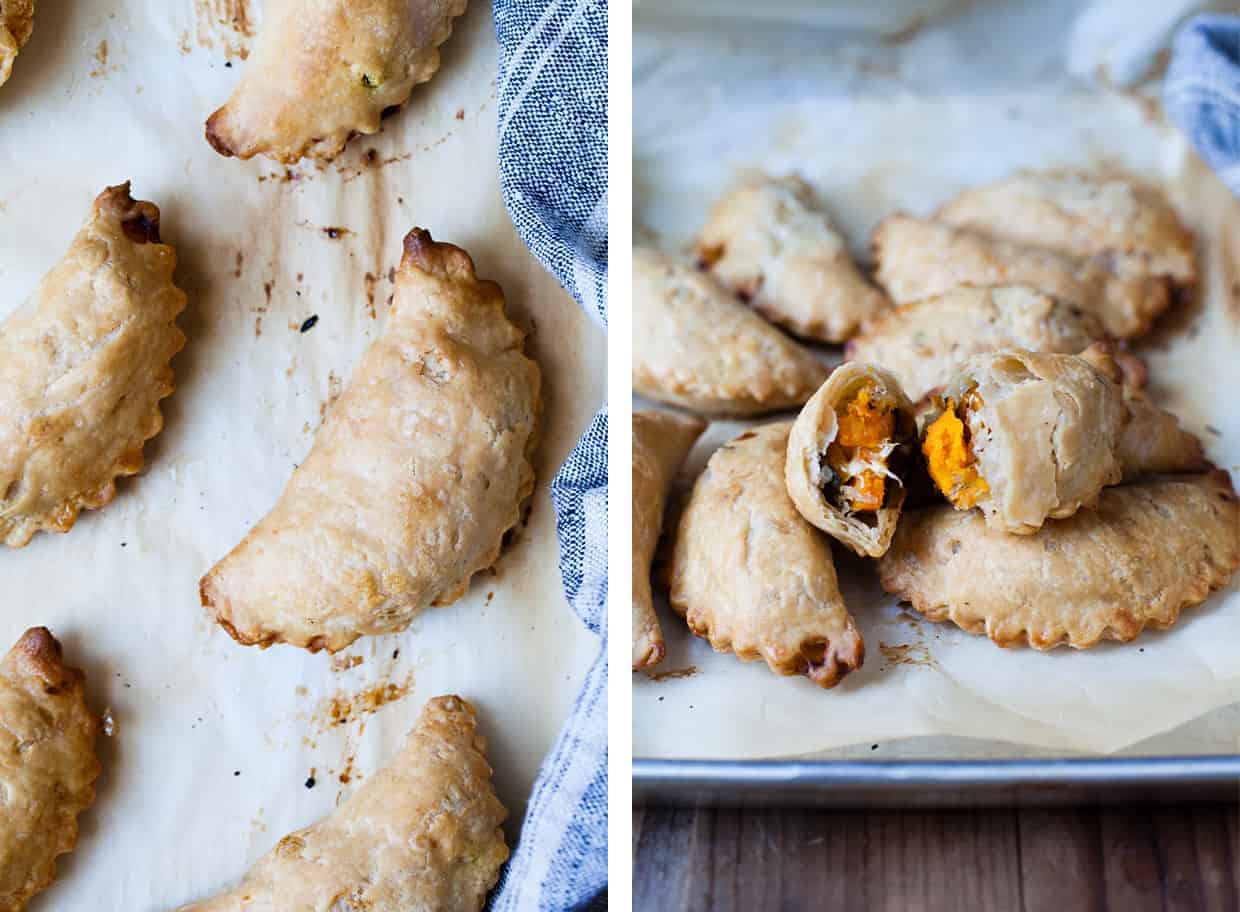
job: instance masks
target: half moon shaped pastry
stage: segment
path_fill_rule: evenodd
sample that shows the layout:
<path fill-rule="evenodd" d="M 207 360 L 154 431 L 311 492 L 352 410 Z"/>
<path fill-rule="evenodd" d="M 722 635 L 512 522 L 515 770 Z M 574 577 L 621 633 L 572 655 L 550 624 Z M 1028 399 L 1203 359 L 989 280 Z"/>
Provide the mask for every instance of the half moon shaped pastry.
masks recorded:
<path fill-rule="evenodd" d="M 49 886 L 55 878 L 55 857 L 73 850 L 78 837 L 77 816 L 95 801 L 94 782 L 101 771 L 94 748 L 101 724 L 85 705 L 83 672 L 63 664 L 61 645 L 45 627 L 28 629 L 0 663 L 0 780 L 3 784 L 4 800 L 0 807 L 0 909 L 23 910 L 31 896 Z"/>
<path fill-rule="evenodd" d="M 174 322 L 187 300 L 173 282 L 175 248 L 159 242 L 159 209 L 152 203 L 132 200 L 128 183 L 104 190 L 62 260 L 43 279 L 28 302 L 0 325 L 0 542 L 20 548 L 39 530 L 68 531 L 82 508 L 97 509 L 114 499 L 116 477 L 136 474 L 143 466 L 143 443 L 158 434 L 164 424 L 158 403 L 176 388 L 170 361 L 186 340 Z"/>
<path fill-rule="evenodd" d="M 1066 517 L 1094 503 L 1103 487 L 1119 482 L 1123 474 L 1117 451 L 1129 417 L 1120 386 L 1081 356 L 1006 350 L 970 358 L 949 384 L 923 431 L 922 448 L 931 480 L 952 505 L 961 510 L 980 508 L 989 527 L 1012 534 L 1031 534 L 1047 520 Z"/>
<path fill-rule="evenodd" d="M 1182 428 L 1174 415 L 1153 403 L 1133 382 L 1132 373 L 1140 380 L 1144 374 L 1144 364 L 1137 361 L 1134 369 L 1126 373 L 1107 344 L 1093 344 L 1080 356 L 1117 383 L 1123 383 L 1123 395 L 1129 418 L 1119 445 L 1118 454 L 1124 481 L 1132 481 L 1146 475 L 1188 472 L 1199 473 L 1210 469 L 1200 439 Z"/>
<path fill-rule="evenodd" d="M 1123 278 L 1115 276 L 1094 261 L 1077 259 L 1052 251 L 999 240 L 944 224 L 898 215 L 884 220 L 873 236 L 878 280 L 895 302 L 900 304 L 940 295 L 959 285 L 989 286 L 1019 283 L 1032 286 L 1066 303 L 1096 315 L 1108 334 L 1118 338 L 1131 338 L 1148 332 L 1153 322 L 1171 303 L 1166 281 L 1145 276 Z"/>
<path fill-rule="evenodd" d="M 450 37 L 454 19 L 464 12 L 467 0 L 268 0 L 264 7 L 264 21 L 254 51 L 231 98 L 206 121 L 206 138 L 219 154 L 247 159 L 259 154 L 289 165 L 306 156 L 320 160 L 334 159 L 353 135 L 377 133 L 383 114 L 406 103 L 414 87 L 429 80 L 441 65 L 438 47 Z"/>
<path fill-rule="evenodd" d="M 4 84 L 10 76 L 13 64 L 19 52 L 33 32 L 34 0 L 0 0 L 0 85 Z"/>
<path fill-rule="evenodd" d="M 829 369 L 808 350 L 801 347 L 746 307 L 704 273 L 677 259 L 650 248 L 633 248 L 633 388 L 641 395 L 704 414 L 744 416 L 785 409 L 803 404 L 826 377 Z"/>
<path fill-rule="evenodd" d="M 677 472 L 695 441 L 706 428 L 706 422 L 696 418 L 683 418 L 663 413 L 649 411 L 634 413 L 632 417 L 633 452 L 632 483 L 633 577 L 632 618 L 633 640 L 632 669 L 637 670 L 657 664 L 665 655 L 664 638 L 653 606 L 650 580 L 651 568 L 661 530 L 668 492 Z"/>
<path fill-rule="evenodd" d="M 826 215 L 815 209 L 812 188 L 798 177 L 759 177 L 741 182 L 715 205 L 697 243 L 698 260 L 723 284 L 737 293 L 768 319 L 801 336 L 828 342 L 841 342 L 853 336 L 860 326 L 890 307 L 884 295 L 866 281 L 849 256 L 845 241 Z"/>
<path fill-rule="evenodd" d="M 495 563 L 505 533 L 516 524 L 535 483 L 531 461 L 540 409 L 538 366 L 523 354 L 524 333 L 505 317 L 503 292 L 496 283 L 478 280 L 469 254 L 415 227 L 405 239 L 395 294 L 383 335 L 370 346 L 276 505 L 200 582 L 202 603 L 240 644 L 266 646 L 277 641 L 335 653 L 361 636 L 403 630 L 425 606 L 449 604 L 464 595 L 473 574 Z"/>
<path fill-rule="evenodd" d="M 908 396 L 915 401 L 942 386 L 956 367 L 972 355 L 1009 348 L 1066 353 L 1078 353 L 1104 334 L 1101 325 L 1093 316 L 1027 286 L 999 286 L 988 288 L 959 286 L 938 297 L 903 305 L 874 322 L 846 346 L 847 360 L 880 364 L 898 379 Z"/>
<path fill-rule="evenodd" d="M 895 377 L 878 366 L 853 362 L 838 367 L 802 410 L 793 425 L 786 454 L 785 475 L 787 490 L 801 516 L 861 556 L 880 557 L 889 547 L 907 492 L 904 484 L 917 434 L 914 410 Z"/>
<path fill-rule="evenodd" d="M 695 634 L 708 640 L 717 652 L 732 652 L 744 661 L 764 660 L 779 675 L 805 675 L 821 688 L 833 687 L 846 674 L 862 666 L 865 644 L 840 594 L 829 540 L 800 517 L 785 488 L 783 471 L 791 422 L 778 422 L 746 431 L 716 451 L 694 487 L 680 519 L 672 557 L 670 603 Z"/>
<path fill-rule="evenodd" d="M 879 564 L 881 585 L 933 621 L 949 620 L 972 633 L 984 633 L 1002 647 L 1026 641 L 1036 649 L 1049 649 L 1065 641 L 1074 648 L 1088 648 L 1104 638 L 1128 641 L 1147 627 L 1171 627 L 1182 610 L 1202 602 L 1212 589 L 1225 585 L 1240 564 L 1240 506 L 1225 472 L 1205 475 L 1179 476 L 1104 489 L 1094 510 L 1082 510 L 1067 519 L 1049 521 L 1033 535 L 1010 535 L 987 526 L 978 511 L 961 512 L 945 506 L 906 512 L 890 549 Z"/>
<path fill-rule="evenodd" d="M 234 889 L 217 897 L 182 907 L 181 912 L 270 912 L 299 910 L 393 912 L 422 909 L 443 912 L 478 912 L 509 854 L 500 825 L 508 814 L 494 793 L 484 738 L 477 734 L 474 708 L 457 696 L 440 696 L 428 701 L 400 753 L 391 764 L 373 775 L 334 812 L 310 827 L 284 836 Z"/>
<path fill-rule="evenodd" d="M 1193 236 L 1158 190 L 1136 181 L 1070 172 L 1019 173 L 996 183 L 964 192 L 938 210 L 935 220 L 999 239 L 1046 249 L 1072 257 L 1095 257 L 1098 264 L 1124 279 L 1155 277 L 1179 287 L 1197 282 L 1197 269 Z"/>

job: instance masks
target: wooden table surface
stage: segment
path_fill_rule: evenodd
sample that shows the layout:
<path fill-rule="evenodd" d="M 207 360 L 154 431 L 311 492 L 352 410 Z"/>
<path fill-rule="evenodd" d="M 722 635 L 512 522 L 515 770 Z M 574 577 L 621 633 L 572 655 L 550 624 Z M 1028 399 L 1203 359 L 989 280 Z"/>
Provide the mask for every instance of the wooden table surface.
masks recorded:
<path fill-rule="evenodd" d="M 633 812 L 633 908 L 639 912 L 662 910 L 893 910 L 1073 912 L 1078 909 L 1240 911 L 1240 831 L 1236 806 L 1207 807 L 1026 809 L 842 812 L 831 811 L 635 808 Z"/>

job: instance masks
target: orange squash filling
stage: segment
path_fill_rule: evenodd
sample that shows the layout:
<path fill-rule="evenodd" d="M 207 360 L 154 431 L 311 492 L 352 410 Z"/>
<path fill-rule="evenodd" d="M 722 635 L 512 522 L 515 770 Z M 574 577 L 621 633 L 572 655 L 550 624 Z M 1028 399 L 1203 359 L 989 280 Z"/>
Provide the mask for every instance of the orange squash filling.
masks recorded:
<path fill-rule="evenodd" d="M 855 459 L 868 459 L 880 456 L 883 445 L 889 442 L 894 434 L 895 414 L 892 405 L 876 403 L 871 399 L 871 388 L 865 387 L 837 415 L 838 428 L 836 438 L 827 448 L 828 461 L 842 478 L 842 487 L 847 489 L 847 501 L 853 512 L 874 512 L 882 508 L 886 489 L 886 479 L 882 473 L 867 469 L 854 476 L 848 476 L 843 468 Z"/>
<path fill-rule="evenodd" d="M 966 425 L 957 412 L 955 401 L 949 399 L 941 415 L 927 427 L 922 445 L 930 476 L 939 490 L 958 509 L 969 509 L 976 505 L 977 501 L 989 492 L 988 485 L 978 472 L 975 459 L 966 436 Z M 976 392 L 972 391 L 967 395 L 963 404 L 964 413 L 983 404 Z"/>

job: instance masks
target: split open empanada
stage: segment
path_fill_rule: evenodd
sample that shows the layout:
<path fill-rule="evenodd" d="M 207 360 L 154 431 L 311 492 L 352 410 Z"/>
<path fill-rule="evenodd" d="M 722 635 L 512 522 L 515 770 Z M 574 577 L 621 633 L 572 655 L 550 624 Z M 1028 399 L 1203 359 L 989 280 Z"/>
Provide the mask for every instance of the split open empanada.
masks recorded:
<path fill-rule="evenodd" d="M 890 544 L 906 495 L 905 483 L 917 434 L 915 410 L 893 375 L 877 366 L 855 362 L 839 366 L 799 413 L 791 432 L 786 456 L 785 473 L 786 489 L 801 516 L 861 556 L 880 557 Z"/>
<path fill-rule="evenodd" d="M 264 646 L 278 642 L 335 652 L 363 635 L 400 631 L 426 606 L 447 604 L 464 595 L 473 574 L 495 563 L 505 533 L 519 521 L 521 507 L 535 487 L 531 462 L 540 410 L 538 366 L 523 354 L 524 333 L 505 317 L 503 292 L 495 283 L 478 279 L 468 253 L 414 228 L 405 239 L 394 299 L 383 335 L 368 349 L 276 505 L 200 582 L 202 602 L 238 642 Z"/>
<path fill-rule="evenodd" d="M 1084 358 L 1072 355 L 1005 350 L 971 357 L 952 378 L 924 428 L 922 449 L 932 481 L 956 509 L 980 508 L 989 527 L 1013 534 L 1031 534 L 1047 520 L 1066 517 L 1094 502 L 1104 486 L 1119 482 L 1123 473 L 1118 451 L 1129 416 L 1121 386 Z"/>
<path fill-rule="evenodd" d="M 336 811 L 308 828 L 285 836 L 258 862 L 236 888 L 214 898 L 182 907 L 181 912 L 354 912 L 408 912 L 415 909 L 442 912 L 478 912 L 509 854 L 500 825 L 508 814 L 493 791 L 484 738 L 477 734 L 474 708 L 454 695 L 429 700 L 400 754 L 392 763 L 372 776 Z"/>
<path fill-rule="evenodd" d="M 917 401 L 946 382 L 954 370 L 970 356 L 1007 348 L 1052 352 L 1078 353 L 1104 334 L 1100 323 L 1092 316 L 1032 288 L 1018 285 L 983 288 L 960 286 L 934 298 L 903 305 L 874 322 L 846 346 L 847 360 L 879 364 L 892 373 L 912 400 Z"/>
<path fill-rule="evenodd" d="M 826 215 L 815 209 L 812 189 L 798 177 L 757 177 L 741 182 L 715 205 L 696 245 L 699 260 L 723 285 L 735 291 L 765 317 L 801 336 L 828 342 L 841 342 L 853 336 L 860 326 L 890 307 L 884 295 L 866 281 L 851 259 L 845 241 Z"/>
<path fill-rule="evenodd" d="M 56 856 L 72 851 L 78 838 L 77 816 L 95 801 L 94 783 L 101 771 L 94 748 L 101 724 L 85 705 L 83 672 L 63 664 L 61 645 L 46 628 L 30 628 L 0 662 L 0 782 L 3 786 L 3 800 L 0 804 L 0 908 L 20 912 L 32 895 L 48 887 L 54 881 Z"/>
<path fill-rule="evenodd" d="M 305 156 L 326 161 L 336 156 L 353 135 L 377 133 L 383 113 L 405 105 L 414 87 L 429 80 L 441 65 L 438 47 L 450 37 L 454 19 L 464 12 L 467 0 L 267 0 L 263 25 L 254 51 L 230 100 L 206 121 L 206 139 L 220 154 L 247 159 L 258 154 L 289 164 Z"/>
<path fill-rule="evenodd" d="M 636 670 L 657 664 L 665 655 L 664 638 L 653 606 L 650 579 L 651 567 L 661 530 L 668 492 L 676 474 L 693 444 L 706 427 L 706 422 L 695 418 L 684 418 L 657 412 L 635 412 L 632 417 L 633 453 L 632 482 L 632 527 L 633 643 L 632 668 Z"/>
<path fill-rule="evenodd" d="M 822 687 L 833 687 L 845 674 L 862 666 L 865 644 L 840 594 L 829 540 L 801 517 L 786 490 L 783 473 L 791 422 L 778 422 L 748 430 L 717 450 L 696 482 L 681 517 L 673 549 L 670 603 L 695 634 L 708 640 L 717 652 L 731 651 L 744 661 L 765 660 L 772 671 L 782 675 L 805 675 Z"/>
<path fill-rule="evenodd" d="M 1143 275 L 1130 278 L 1114 275 L 1095 260 L 1080 260 L 1055 251 L 1017 244 L 943 224 L 899 215 L 886 219 L 875 232 L 873 240 L 878 280 L 898 305 L 940 295 L 959 285 L 988 286 L 1019 283 L 1031 286 L 1098 317 L 1107 333 L 1118 338 L 1131 338 L 1148 332 L 1155 318 L 1165 311 L 1171 300 L 1165 280 Z"/>
<path fill-rule="evenodd" d="M 1049 521 L 1033 535 L 1012 535 L 987 527 L 980 512 L 940 507 L 905 512 L 891 548 L 879 564 L 882 586 L 934 621 L 950 620 L 969 632 L 984 633 L 1002 647 L 1024 641 L 1041 650 L 1066 642 L 1076 648 L 1089 648 L 1103 638 L 1130 641 L 1145 627 L 1166 628 L 1174 623 L 1183 609 L 1201 603 L 1212 589 L 1225 585 L 1240 564 L 1240 504 L 1224 471 L 1205 475 L 1160 478 L 1105 489 L 1093 510 L 1082 510 L 1065 519 Z"/>
<path fill-rule="evenodd" d="M 748 308 L 708 276 L 679 259 L 647 247 L 633 249 L 633 388 L 643 396 L 704 414 L 746 416 L 802 405 L 825 379 L 829 369 L 810 352 L 795 343 Z"/>
<path fill-rule="evenodd" d="M 4 84 L 10 76 L 13 64 L 19 52 L 29 38 L 33 30 L 34 0 L 0 0 L 0 85 Z"/>
<path fill-rule="evenodd" d="M 1197 271 L 1193 237 L 1159 190 L 1133 180 L 1067 172 L 1030 173 L 1026 171 L 990 185 L 966 191 L 937 211 L 935 220 L 999 239 L 1054 251 L 1075 258 L 1093 258 L 1098 265 L 1124 280 L 1152 278 L 1176 287 L 1195 284 Z"/>
<path fill-rule="evenodd" d="M 158 403 L 175 389 L 170 361 L 186 340 L 174 322 L 187 300 L 173 282 L 175 248 L 159 242 L 159 209 L 152 203 L 132 200 L 128 183 L 104 190 L 62 261 L 46 275 L 27 303 L 0 325 L 0 541 L 20 548 L 39 530 L 68 531 L 82 508 L 98 509 L 114 498 L 116 477 L 136 474 L 143 466 L 143 444 L 161 431 L 163 420 Z"/>

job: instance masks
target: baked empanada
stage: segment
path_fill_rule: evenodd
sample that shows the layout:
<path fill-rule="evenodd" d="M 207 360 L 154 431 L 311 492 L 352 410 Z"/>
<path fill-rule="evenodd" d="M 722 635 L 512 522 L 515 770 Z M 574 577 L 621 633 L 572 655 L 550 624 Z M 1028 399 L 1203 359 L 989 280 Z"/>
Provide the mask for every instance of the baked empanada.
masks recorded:
<path fill-rule="evenodd" d="M 853 336 L 860 326 L 890 307 L 884 295 L 866 281 L 849 256 L 844 239 L 825 214 L 815 209 L 812 189 L 797 176 L 757 177 L 741 182 L 715 205 L 697 243 L 698 260 L 725 286 L 735 291 L 769 320 L 805 337 L 830 342 L 841 342 Z"/>
<path fill-rule="evenodd" d="M 922 450 L 930 476 L 937 488 L 957 510 L 980 508 L 989 527 L 1012 534 L 1031 534 L 1048 519 L 1064 518 L 1093 503 L 1104 486 L 1118 483 L 1123 476 L 1118 447 L 1130 417 L 1120 385 L 1084 358 L 1072 355 L 1007 350 L 970 357 L 954 376 L 922 431 Z"/>
<path fill-rule="evenodd" d="M 1117 453 L 1125 481 L 1132 481 L 1146 475 L 1188 472 L 1200 473 L 1209 468 L 1200 439 L 1182 428 L 1174 415 L 1153 403 L 1134 383 L 1133 371 L 1126 371 L 1118 362 L 1119 353 L 1114 352 L 1108 345 L 1094 344 L 1081 353 L 1082 357 L 1123 387 L 1124 402 L 1129 416 Z M 1143 382 L 1144 364 L 1138 361 L 1136 373 Z"/>
<path fill-rule="evenodd" d="M 633 248 L 633 388 L 641 395 L 704 414 L 745 416 L 789 408 L 804 403 L 827 376 L 828 368 L 807 350 L 798 345 L 745 306 L 703 272 L 669 255 L 647 248 Z"/>
<path fill-rule="evenodd" d="M 853 362 L 838 367 L 804 407 L 793 424 L 786 455 L 785 478 L 788 493 L 801 516 L 861 556 L 880 557 L 889 547 L 906 495 L 905 481 L 917 435 L 914 410 L 895 377 L 878 366 Z"/>
<path fill-rule="evenodd" d="M 783 473 L 791 422 L 779 422 L 748 430 L 719 448 L 695 484 L 679 521 L 672 557 L 670 603 L 695 634 L 708 640 L 717 652 L 733 652 L 743 661 L 765 660 L 772 671 L 782 675 L 804 675 L 823 688 L 834 686 L 844 675 L 862 666 L 865 644 L 840 594 L 829 540 L 801 517 L 787 492 Z"/>
<path fill-rule="evenodd" d="M 77 816 L 95 801 L 94 783 L 101 770 L 94 750 L 101 723 L 85 705 L 83 672 L 63 664 L 61 645 L 45 627 L 28 629 L 0 663 L 0 782 L 3 786 L 3 800 L 0 804 L 0 908 L 20 912 L 32 895 L 48 887 L 55 878 L 55 857 L 73 850 L 78 837 Z"/>
<path fill-rule="evenodd" d="M 705 429 L 707 423 L 697 418 L 684 418 L 657 412 L 635 412 L 632 417 L 633 454 L 632 479 L 632 586 L 633 671 L 656 664 L 665 656 L 664 638 L 653 606 L 650 579 L 652 562 L 660 534 L 668 492 L 678 470 L 695 441 Z"/>
<path fill-rule="evenodd" d="M 230 100 L 206 121 L 206 140 L 222 155 L 247 159 L 259 153 L 288 165 L 305 156 L 323 161 L 335 157 L 353 135 L 377 133 L 382 115 L 405 104 L 415 86 L 429 80 L 441 65 L 438 47 L 450 37 L 454 19 L 465 11 L 467 0 L 268 0 L 264 7 L 264 21 L 254 51 Z"/>
<path fill-rule="evenodd" d="M 905 512 L 891 548 L 878 565 L 882 586 L 934 621 L 950 620 L 969 632 L 984 633 L 1002 647 L 1023 641 L 1044 650 L 1065 642 L 1076 648 L 1089 648 L 1103 638 L 1130 641 L 1146 626 L 1165 628 L 1174 623 L 1183 609 L 1202 602 L 1212 589 L 1225 585 L 1240 564 L 1240 504 L 1224 471 L 1205 475 L 1179 476 L 1104 489 L 1095 509 L 1079 511 L 1067 519 L 1049 521 L 1033 535 L 1011 535 L 988 527 L 978 511 L 958 511 L 946 506 Z"/>
<path fill-rule="evenodd" d="M 959 285 L 985 286 L 1022 283 L 1031 286 L 1098 317 L 1107 333 L 1118 338 L 1131 338 L 1148 332 L 1155 318 L 1165 311 L 1171 299 L 1165 281 L 1147 276 L 1124 278 L 1114 275 L 1092 260 L 1078 260 L 1057 252 L 1004 241 L 944 224 L 898 215 L 884 220 L 873 236 L 878 281 L 897 304 L 938 296 Z"/>
<path fill-rule="evenodd" d="M 260 859 L 237 887 L 214 898 L 182 907 L 181 912 L 403 912 L 416 909 L 443 912 L 476 912 L 482 908 L 488 891 L 495 885 L 508 852 L 500 825 L 508 814 L 493 791 L 484 738 L 476 733 L 475 712 L 468 702 L 452 695 L 430 699 L 401 751 L 391 764 L 374 774 L 338 809 L 312 826 L 283 837 L 267 855 Z"/>
<path fill-rule="evenodd" d="M 478 280 L 471 257 L 457 246 L 434 242 L 428 232 L 414 228 L 407 237 L 384 334 L 370 346 L 276 505 L 200 582 L 202 602 L 239 643 L 266 646 L 276 641 L 334 653 L 363 635 L 400 631 L 426 606 L 447 604 L 464 595 L 472 575 L 495 562 L 505 533 L 516 524 L 535 483 L 531 459 L 541 407 L 538 366 L 523 354 L 524 333 L 504 316 L 504 295 L 496 283 Z"/>
<path fill-rule="evenodd" d="M 158 434 L 164 424 L 158 403 L 175 389 L 171 359 L 183 346 L 186 338 L 174 323 L 187 298 L 173 283 L 175 248 L 159 242 L 159 209 L 152 203 L 132 200 L 128 183 L 104 190 L 62 260 L 43 279 L 28 302 L 0 325 L 0 542 L 20 548 L 39 530 L 68 531 L 82 508 L 97 509 L 114 499 L 116 477 L 136 474 L 142 467 L 144 442 Z"/>
<path fill-rule="evenodd" d="M 33 30 L 34 0 L 0 0 L 0 85 L 4 84 L 10 76 L 13 64 L 19 52 L 29 38 Z"/>
<path fill-rule="evenodd" d="M 1159 190 L 1132 180 L 1069 172 L 1022 173 L 990 185 L 965 191 L 937 211 L 935 220 L 1004 240 L 1055 251 L 1075 258 L 1094 257 L 1099 265 L 1123 279 L 1159 278 L 1178 287 L 1196 282 L 1197 270 L 1193 237 Z"/>
<path fill-rule="evenodd" d="M 902 305 L 871 324 L 846 347 L 847 360 L 880 364 L 897 378 L 910 399 L 916 401 L 943 385 L 956 367 L 972 355 L 1009 348 L 1076 354 L 1104 334 L 1101 325 L 1093 316 L 1027 286 L 999 286 L 984 288 L 959 286 L 938 297 Z"/>

